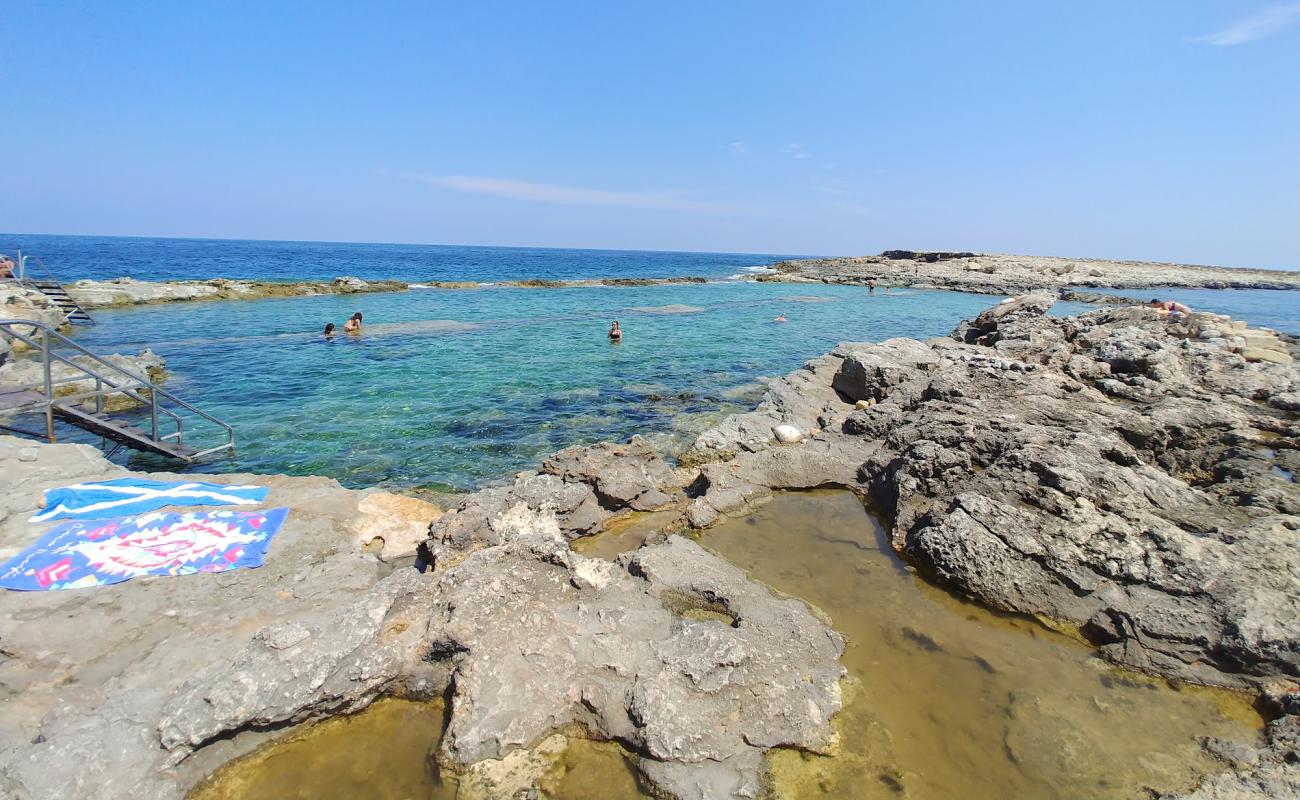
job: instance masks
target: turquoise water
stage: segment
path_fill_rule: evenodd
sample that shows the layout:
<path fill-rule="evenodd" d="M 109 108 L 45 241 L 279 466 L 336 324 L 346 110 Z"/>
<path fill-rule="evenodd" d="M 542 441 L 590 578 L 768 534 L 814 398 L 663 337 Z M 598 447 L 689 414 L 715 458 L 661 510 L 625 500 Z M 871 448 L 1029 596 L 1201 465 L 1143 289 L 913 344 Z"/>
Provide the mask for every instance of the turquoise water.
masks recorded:
<path fill-rule="evenodd" d="M 938 336 L 1002 298 L 935 291 L 879 291 L 873 296 L 854 286 L 758 284 L 725 280 L 730 276 L 760 271 L 782 256 L 768 255 L 55 236 L 0 234 L 0 252 L 22 247 L 64 279 L 123 275 L 152 280 L 222 276 L 283 280 L 324 279 L 343 274 L 417 281 L 464 279 L 483 283 L 533 277 L 559 279 L 701 275 L 717 281 L 709 284 L 614 288 L 422 290 L 393 294 L 180 304 L 95 312 L 98 325 L 77 330 L 78 340 L 99 352 L 133 352 L 147 345 L 166 358 L 173 392 L 236 425 L 238 458 L 204 464 L 201 469 L 331 475 L 351 487 L 381 484 L 467 489 L 536 465 L 540 457 L 567 446 L 642 433 L 672 453 L 726 413 L 750 408 L 761 397 L 760 377 L 784 374 L 843 340 L 878 341 L 894 336 Z M 1300 292 L 1161 290 L 1158 295 L 1300 334 Z M 363 335 L 325 341 L 320 332 L 327 320 L 338 324 L 359 309 L 367 322 Z M 610 345 L 604 333 L 613 318 L 627 331 L 623 344 Z M 141 469 L 165 465 L 137 453 L 116 456 Z M 1062 303 L 1054 313 L 1076 313 L 1096 307 Z M 79 432 L 67 430 L 63 437 L 90 442 Z M 788 323 L 771 321 L 784 311 Z"/>
<path fill-rule="evenodd" d="M 902 291 L 869 293 L 858 287 L 721 282 L 708 284 L 616 288 L 417 290 L 405 293 L 163 305 L 96 313 L 97 325 L 77 330 L 78 340 L 99 352 L 131 351 L 149 345 L 168 361 L 168 389 L 236 425 L 239 458 L 207 464 L 203 469 L 330 475 L 353 487 L 379 484 L 448 486 L 463 490 L 537 464 L 539 458 L 561 447 L 640 433 L 670 449 L 688 443 L 696 432 L 725 413 L 750 408 L 762 394 L 756 378 L 786 373 L 839 341 L 939 335 L 1000 298 L 943 292 Z M 363 335 L 325 341 L 320 332 L 326 320 L 339 323 L 359 309 L 367 322 Z M 614 346 L 604 336 L 610 320 L 620 320 L 626 340 Z M 132 464 L 149 467 L 152 462 L 132 453 Z M 789 322 L 771 321 L 784 311 Z"/>

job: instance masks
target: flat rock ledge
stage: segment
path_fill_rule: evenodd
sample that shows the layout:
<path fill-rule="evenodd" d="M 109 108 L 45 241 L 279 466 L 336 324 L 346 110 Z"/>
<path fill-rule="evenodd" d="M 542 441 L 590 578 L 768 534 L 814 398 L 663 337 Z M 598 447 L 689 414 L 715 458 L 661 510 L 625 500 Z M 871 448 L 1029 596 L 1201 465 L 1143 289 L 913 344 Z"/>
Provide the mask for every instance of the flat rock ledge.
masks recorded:
<path fill-rule="evenodd" d="M 446 697 L 450 722 L 435 755 L 444 766 L 471 773 L 473 797 L 514 796 L 492 777 L 555 756 L 555 733 L 619 741 L 637 756 L 643 776 L 667 798 L 756 797 L 762 789 L 762 755 L 775 746 L 829 753 L 836 744 L 830 720 L 840 708 L 843 640 L 805 602 L 777 595 L 686 538 L 666 536 L 615 561 L 584 557 L 568 548 L 572 536 L 639 509 L 679 507 L 685 502 L 681 478 L 643 440 L 557 452 L 537 473 L 522 473 L 512 485 L 476 493 L 446 515 L 418 501 L 343 489 L 328 479 L 240 475 L 204 477 L 220 482 L 257 482 L 272 486 L 269 503 L 294 509 L 261 570 L 141 580 L 87 591 L 1 595 L 0 644 L 0 796 L 20 798 L 178 798 L 211 771 L 300 721 L 363 709 L 378 696 Z M 84 445 L 40 445 L 0 436 L 0 473 L 6 481 L 0 528 L 0 555 L 11 555 L 41 533 L 26 522 L 41 489 L 73 480 L 127 474 Z M 412 529 L 421 531 L 424 572 L 381 561 L 390 541 L 407 540 Z"/>
<path fill-rule="evenodd" d="M 1055 291 L 1004 301 L 944 338 L 845 344 L 776 382 L 757 410 L 729 418 L 700 437 L 683 461 L 701 466 L 687 514 L 698 528 L 763 501 L 775 485 L 846 485 L 868 497 L 882 514 L 895 548 L 929 575 L 993 607 L 1066 623 L 1118 663 L 1178 680 L 1260 690 L 1276 714 L 1268 749 L 1225 760 L 1232 772 L 1208 782 L 1195 797 L 1290 797 L 1299 787 L 1300 654 L 1300 495 L 1292 477 L 1300 468 L 1300 385 L 1296 340 L 1210 313 L 1165 317 L 1145 308 L 1105 309 L 1070 318 L 1047 317 Z M 807 434 L 802 444 L 780 444 L 772 431 L 787 423 Z"/>
<path fill-rule="evenodd" d="M 330 281 L 308 282 L 276 282 L 222 279 L 182 281 L 150 282 L 124 277 L 111 280 L 79 280 L 66 286 L 66 290 L 83 308 L 92 309 L 187 301 L 249 299 L 405 291 L 409 288 L 406 282 L 387 280 L 371 281 L 345 276 Z"/>
<path fill-rule="evenodd" d="M 1084 287 L 1123 289 L 1143 289 L 1161 287 L 1182 287 L 1254 289 L 1300 289 L 1300 273 L 1290 271 L 1218 267 L 1134 261 L 994 254 L 919 252 L 894 249 L 880 255 L 787 261 L 774 264 L 775 273 L 758 277 L 760 281 L 807 281 L 863 285 L 874 278 L 881 287 L 939 288 L 986 294 L 1014 295 L 1039 290 Z"/>

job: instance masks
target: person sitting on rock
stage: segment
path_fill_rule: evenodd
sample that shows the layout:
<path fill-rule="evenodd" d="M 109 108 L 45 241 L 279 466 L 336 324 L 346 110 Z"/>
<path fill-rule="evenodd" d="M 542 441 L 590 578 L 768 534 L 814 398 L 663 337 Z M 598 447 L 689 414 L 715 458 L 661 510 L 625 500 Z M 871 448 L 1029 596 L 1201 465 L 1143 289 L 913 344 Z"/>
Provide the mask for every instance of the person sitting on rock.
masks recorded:
<path fill-rule="evenodd" d="M 0 279 L 8 279 L 13 277 L 15 265 L 14 261 L 7 257 L 0 256 Z"/>
<path fill-rule="evenodd" d="M 617 320 L 613 321 L 608 333 L 609 340 L 613 342 L 620 342 L 623 337 L 623 334 Z"/>
<path fill-rule="evenodd" d="M 356 312 L 353 316 L 346 321 L 343 329 L 345 333 L 359 333 L 361 330 L 362 320 L 362 316 L 361 312 Z"/>

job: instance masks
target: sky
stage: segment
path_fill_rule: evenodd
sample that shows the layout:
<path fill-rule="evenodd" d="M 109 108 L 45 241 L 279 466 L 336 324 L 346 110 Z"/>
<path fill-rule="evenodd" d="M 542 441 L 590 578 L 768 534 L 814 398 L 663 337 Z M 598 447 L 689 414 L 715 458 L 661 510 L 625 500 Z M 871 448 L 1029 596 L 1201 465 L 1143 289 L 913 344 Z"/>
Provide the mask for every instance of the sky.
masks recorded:
<path fill-rule="evenodd" d="M 5 2 L 0 17 L 0 232 L 583 247 L 847 256 L 890 249 L 951 249 L 1300 269 L 1300 2 L 1163 1 L 1071 3 L 914 0 L 894 3 L 662 0 L 658 2 L 250 3 Z"/>

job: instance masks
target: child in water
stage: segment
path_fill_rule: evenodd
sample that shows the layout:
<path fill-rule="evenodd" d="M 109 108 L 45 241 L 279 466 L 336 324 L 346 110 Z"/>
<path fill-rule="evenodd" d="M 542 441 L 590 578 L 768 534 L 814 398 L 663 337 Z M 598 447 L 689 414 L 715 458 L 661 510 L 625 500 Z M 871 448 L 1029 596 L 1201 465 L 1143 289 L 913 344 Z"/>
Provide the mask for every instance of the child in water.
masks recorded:
<path fill-rule="evenodd" d="M 350 319 L 345 322 L 343 329 L 345 333 L 359 333 L 361 330 L 362 316 L 361 312 L 356 312 Z"/>
<path fill-rule="evenodd" d="M 324 337 L 328 340 L 333 339 L 335 332 L 335 323 L 330 322 L 325 325 L 324 332 Z"/>

